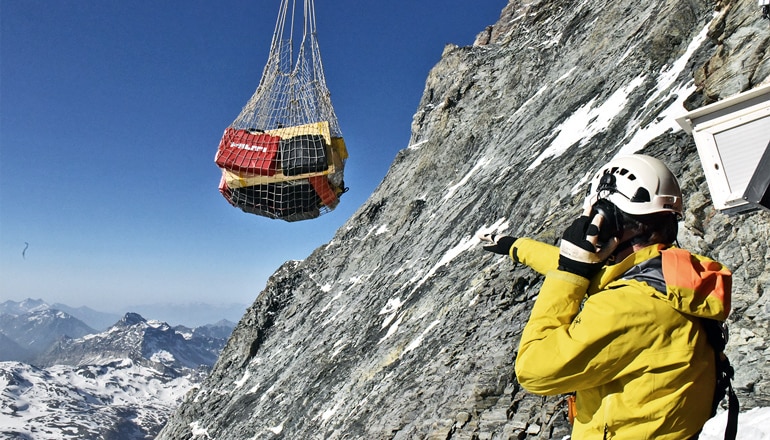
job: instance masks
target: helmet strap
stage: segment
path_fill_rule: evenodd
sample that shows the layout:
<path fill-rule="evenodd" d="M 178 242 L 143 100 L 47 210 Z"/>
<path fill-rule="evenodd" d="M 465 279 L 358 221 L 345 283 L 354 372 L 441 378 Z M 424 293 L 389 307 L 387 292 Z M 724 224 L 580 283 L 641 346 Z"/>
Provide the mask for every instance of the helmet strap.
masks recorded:
<path fill-rule="evenodd" d="M 652 234 L 644 224 L 634 220 L 625 215 L 624 214 L 625 225 L 634 225 L 634 228 L 626 228 L 633 230 L 638 233 L 618 244 L 612 255 L 612 259 L 615 260 L 617 256 L 624 251 L 638 244 L 646 244 L 650 241 Z"/>
<path fill-rule="evenodd" d="M 617 258 L 617 254 L 618 255 L 629 248 L 630 248 L 634 245 L 633 241 L 635 241 L 633 239 L 629 239 L 619 244 L 613 252 L 612 256 L 611 256 L 610 260 L 614 262 Z"/>

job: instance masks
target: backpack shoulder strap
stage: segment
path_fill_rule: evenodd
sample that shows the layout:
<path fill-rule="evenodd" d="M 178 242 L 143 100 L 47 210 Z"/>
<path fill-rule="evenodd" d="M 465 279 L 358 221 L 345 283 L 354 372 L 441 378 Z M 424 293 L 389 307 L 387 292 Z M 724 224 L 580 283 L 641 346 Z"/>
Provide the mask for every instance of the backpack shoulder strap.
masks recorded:
<path fill-rule="evenodd" d="M 714 349 L 716 369 L 716 385 L 713 399 L 711 416 L 714 416 L 719 405 L 726 395 L 728 399 L 728 417 L 725 432 L 725 440 L 735 440 L 737 433 L 737 428 L 739 409 L 739 402 L 735 393 L 732 387 L 731 381 L 734 377 L 734 370 L 729 361 L 724 351 L 727 341 L 727 332 L 725 324 L 723 322 L 705 318 L 701 318 L 701 320 L 709 342 Z"/>

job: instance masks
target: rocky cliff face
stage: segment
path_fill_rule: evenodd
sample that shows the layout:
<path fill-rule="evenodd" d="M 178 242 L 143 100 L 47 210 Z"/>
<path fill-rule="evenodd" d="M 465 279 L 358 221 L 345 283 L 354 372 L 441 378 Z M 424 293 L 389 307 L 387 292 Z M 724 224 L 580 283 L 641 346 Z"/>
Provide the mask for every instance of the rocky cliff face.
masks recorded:
<path fill-rule="evenodd" d="M 736 386 L 744 409 L 770 405 L 768 339 L 770 308 L 770 213 L 759 212 L 732 218 L 714 211 L 692 138 L 680 130 L 674 119 L 685 111 L 755 86 L 770 77 L 770 22 L 761 19 L 756 1 L 646 0 L 633 2 L 512 0 L 503 10 L 499 22 L 480 33 L 473 47 L 446 46 L 442 59 L 431 72 L 413 122 L 411 145 L 399 152 L 381 185 L 329 243 L 301 262 L 289 262 L 277 271 L 238 325 L 207 381 L 187 398 L 158 438 L 451 439 L 562 438 L 569 433 L 562 397 L 534 397 L 518 387 L 513 371 L 518 339 L 542 280 L 528 269 L 480 250 L 475 235 L 492 230 L 556 243 L 563 229 L 579 212 L 587 177 L 615 154 L 641 152 L 664 159 L 679 176 L 686 195 L 686 220 L 680 232 L 680 245 L 726 262 L 735 272 L 731 339 L 728 352 L 737 368 Z"/>

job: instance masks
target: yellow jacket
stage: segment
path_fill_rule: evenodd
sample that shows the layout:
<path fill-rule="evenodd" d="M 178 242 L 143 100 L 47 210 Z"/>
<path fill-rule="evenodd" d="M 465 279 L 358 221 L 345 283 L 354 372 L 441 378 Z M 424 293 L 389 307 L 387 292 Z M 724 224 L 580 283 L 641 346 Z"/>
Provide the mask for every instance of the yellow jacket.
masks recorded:
<path fill-rule="evenodd" d="M 544 395 L 562 394 L 576 391 L 577 414 L 574 422 L 572 438 L 576 440 L 590 439 L 688 439 L 697 433 L 710 416 L 715 384 L 714 353 L 701 326 L 701 317 L 724 320 L 729 312 L 731 273 L 721 264 L 678 248 L 653 245 L 636 252 L 617 264 L 605 266 L 591 281 L 567 272 L 557 270 L 559 248 L 529 239 L 518 239 L 511 249 L 511 257 L 546 276 L 521 337 L 515 368 L 518 381 L 527 391 Z M 666 283 L 656 283 L 655 263 L 659 260 L 658 280 Z M 647 263 L 653 267 L 652 271 L 641 270 Z"/>

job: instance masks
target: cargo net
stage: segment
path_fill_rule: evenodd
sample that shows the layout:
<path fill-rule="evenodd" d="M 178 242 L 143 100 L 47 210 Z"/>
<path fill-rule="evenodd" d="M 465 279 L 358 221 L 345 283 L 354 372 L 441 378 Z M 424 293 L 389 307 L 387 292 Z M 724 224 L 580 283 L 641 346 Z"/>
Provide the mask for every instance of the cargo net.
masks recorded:
<path fill-rule="evenodd" d="M 294 23 L 296 0 L 282 0 L 268 60 L 256 91 L 235 120 L 225 131 L 215 157 L 215 162 L 222 172 L 219 190 L 230 204 L 248 213 L 288 221 L 295 221 L 315 218 L 334 209 L 346 190 L 343 177 L 344 167 L 348 155 L 325 81 L 316 34 L 314 0 L 304 0 L 303 23 Z"/>

